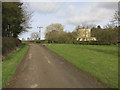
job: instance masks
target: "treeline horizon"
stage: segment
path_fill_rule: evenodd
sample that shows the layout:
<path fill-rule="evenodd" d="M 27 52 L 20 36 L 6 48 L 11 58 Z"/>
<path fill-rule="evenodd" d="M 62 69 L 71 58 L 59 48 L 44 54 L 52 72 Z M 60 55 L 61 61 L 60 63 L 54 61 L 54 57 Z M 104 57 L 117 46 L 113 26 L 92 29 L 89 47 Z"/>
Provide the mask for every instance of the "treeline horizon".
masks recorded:
<path fill-rule="evenodd" d="M 119 40 L 118 35 L 120 28 L 120 26 L 116 26 L 114 27 L 110 26 L 103 29 L 103 27 L 102 29 L 99 25 L 96 27 L 92 27 L 91 30 L 91 37 L 95 37 L 96 39 L 96 41 L 85 41 L 88 43 L 82 43 L 85 44 L 91 44 L 89 43 L 94 44 L 118 44 L 119 41 L 117 40 Z M 56 31 L 52 30 L 54 31 L 46 29 L 47 32 L 45 38 L 46 36 L 46 40 L 48 40 L 48 43 L 75 43 L 86 42 L 84 41 L 80 41 L 76 40 L 78 36 L 78 33 L 81 33 L 79 32 L 78 31 L 79 28 L 84 29 L 84 27 L 77 27 L 76 30 L 75 30 L 72 32 L 67 32 L 63 31 L 63 29 Z M 93 43 L 90 42 L 95 42 Z M 61 26 L 62 28 L 62 25 Z"/>
<path fill-rule="evenodd" d="M 120 41 L 120 36 L 119 38 L 120 30 L 120 11 L 115 11 L 114 15 L 109 23 L 110 24 L 108 24 L 103 28 L 102 29 L 100 25 L 97 26 L 84 24 L 80 26 L 77 26 L 75 30 L 72 32 L 66 32 L 64 31 L 64 27 L 63 25 L 58 23 L 56 24 L 52 24 L 46 27 L 46 32 L 45 37 L 47 41 L 48 39 L 48 43 L 71 43 L 86 44 L 110 44 L 108 45 L 115 44 L 115 45 L 118 44 Z M 95 37 L 96 39 L 96 41 L 80 41 L 76 40 L 78 36 L 78 33 L 81 33 L 77 30 L 81 28 L 82 29 L 87 29 L 87 28 L 89 29 L 90 27 L 91 31 L 91 37 Z"/>
<path fill-rule="evenodd" d="M 94 24 L 89 25 L 85 24 L 81 24 L 81 26 L 76 26 L 75 30 L 71 32 L 68 32 L 64 31 L 64 25 L 63 25 L 59 23 L 51 24 L 46 27 L 45 38 L 45 39 L 47 42 L 48 43 L 74 43 L 89 44 L 107 44 L 112 45 L 110 44 L 115 44 L 115 45 L 119 43 L 120 41 L 119 32 L 120 34 L 120 11 L 115 11 L 114 15 L 109 23 L 102 28 L 100 25 L 92 25 Z M 77 31 L 79 30 L 77 29 L 91 29 L 91 37 L 95 37 L 96 39 L 96 41 L 80 41 L 76 40 L 78 36 L 78 33 L 81 33 Z M 33 40 L 34 42 L 34 40 L 38 43 L 40 43 L 41 39 L 40 41 L 40 36 L 39 34 L 41 33 L 37 32 L 34 32 L 32 33 L 30 38 L 27 38 L 28 41 Z M 42 41 L 44 41 L 43 39 Z M 84 43 L 81 43 L 82 42 Z"/>
<path fill-rule="evenodd" d="M 114 45 L 118 44 L 118 43 L 120 40 L 119 36 L 120 30 L 120 26 L 114 26 L 113 28 L 113 24 L 111 27 L 111 25 L 107 25 L 107 26 L 103 28 L 102 29 L 100 25 L 96 26 L 86 26 L 87 27 L 83 26 L 77 26 L 73 32 L 68 32 L 64 31 L 64 26 L 62 24 L 58 23 L 54 24 L 52 24 L 46 27 L 45 40 L 40 40 L 39 33 L 35 32 L 34 31 L 31 35 L 32 40 L 30 40 L 30 38 L 27 40 L 30 41 L 32 41 L 30 42 L 34 41 L 38 43 L 44 43 L 42 42 L 53 43 L 66 43 L 81 44 L 96 44 L 100 45 L 98 44 L 102 45 L 102 44 L 104 45 L 105 44 L 109 45 L 114 44 Z M 96 41 L 79 41 L 77 40 L 78 34 L 79 33 L 81 32 L 78 32 L 78 29 L 85 29 L 83 28 L 89 29 L 89 27 L 91 28 L 91 37 L 95 37 L 96 39 Z"/>

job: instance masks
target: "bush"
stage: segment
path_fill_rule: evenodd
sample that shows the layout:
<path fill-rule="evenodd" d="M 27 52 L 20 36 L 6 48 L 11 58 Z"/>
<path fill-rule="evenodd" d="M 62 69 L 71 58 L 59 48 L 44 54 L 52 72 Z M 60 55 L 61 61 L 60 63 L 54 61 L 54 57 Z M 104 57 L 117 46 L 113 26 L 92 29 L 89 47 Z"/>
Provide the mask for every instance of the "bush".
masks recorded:
<path fill-rule="evenodd" d="M 11 51 L 15 49 L 15 48 L 20 46 L 21 45 L 21 41 L 19 39 L 10 37 L 3 37 L 2 40 L 2 52 L 3 56 L 7 54 Z"/>

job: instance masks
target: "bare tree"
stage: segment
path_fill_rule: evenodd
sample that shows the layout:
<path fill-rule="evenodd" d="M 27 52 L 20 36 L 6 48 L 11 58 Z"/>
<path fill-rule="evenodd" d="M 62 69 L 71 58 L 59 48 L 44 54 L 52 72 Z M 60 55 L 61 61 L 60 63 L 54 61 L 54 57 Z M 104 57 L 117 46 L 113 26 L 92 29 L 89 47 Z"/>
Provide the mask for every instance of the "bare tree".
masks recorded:
<path fill-rule="evenodd" d="M 40 38 L 40 34 L 37 32 L 33 32 L 31 35 L 31 39 L 34 40 L 38 40 Z"/>
<path fill-rule="evenodd" d="M 117 11 L 116 10 L 112 20 L 111 21 L 111 22 L 113 25 L 118 26 L 119 25 L 120 27 L 120 10 Z"/>

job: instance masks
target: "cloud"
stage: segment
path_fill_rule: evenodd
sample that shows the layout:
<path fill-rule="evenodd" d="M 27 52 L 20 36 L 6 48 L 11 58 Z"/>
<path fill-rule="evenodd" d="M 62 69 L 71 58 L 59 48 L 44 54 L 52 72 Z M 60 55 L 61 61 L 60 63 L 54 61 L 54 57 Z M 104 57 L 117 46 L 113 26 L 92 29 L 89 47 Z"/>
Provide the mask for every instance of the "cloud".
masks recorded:
<path fill-rule="evenodd" d="M 98 3 L 97 2 L 96 7 L 107 9 L 117 9 L 118 7 L 118 2 L 100 2 L 102 3 Z"/>
<path fill-rule="evenodd" d="M 110 12 L 102 11 L 104 12 L 100 12 L 96 14 L 97 13 L 89 14 L 91 13 L 87 13 L 87 15 L 78 15 L 80 16 L 77 15 L 73 17 L 69 18 L 67 22 L 70 24 L 76 25 L 85 24 L 93 24 L 98 23 L 103 21 L 108 17 L 109 13 Z M 104 15 L 103 16 L 103 14 L 104 14 Z"/>
<path fill-rule="evenodd" d="M 110 1 L 110 3 L 105 3 L 101 2 L 103 3 L 91 3 L 87 5 L 89 6 L 85 5 L 82 6 L 78 5 L 77 7 L 73 5 L 69 5 L 68 8 L 68 9 L 64 15 L 61 15 L 67 20 L 65 21 L 69 24 L 75 25 L 86 24 L 96 24 L 104 22 L 108 22 L 112 17 L 114 13 L 116 8 L 118 7 L 114 5 L 118 4 L 117 3 L 113 3 L 113 4 L 112 6 Z"/>
<path fill-rule="evenodd" d="M 63 5 L 66 6 L 68 6 L 67 7 L 66 7 L 63 8 L 62 12 L 60 12 L 57 14 L 58 18 L 63 18 L 61 19 L 66 18 L 68 18 L 75 15 L 76 14 L 75 11 L 75 6 L 73 5 L 67 5 L 69 6 L 66 5 L 68 4 L 64 5 L 66 4 Z"/>
<path fill-rule="evenodd" d="M 74 10 L 75 8 L 75 6 L 73 5 L 69 5 L 69 7 L 67 7 L 71 10 Z"/>
<path fill-rule="evenodd" d="M 29 3 L 29 5 L 30 9 L 34 11 L 38 11 L 40 13 L 52 13 L 58 11 L 60 9 L 60 5 L 56 3 L 52 3 L 48 2 L 50 3 L 46 2 L 33 2 Z"/>

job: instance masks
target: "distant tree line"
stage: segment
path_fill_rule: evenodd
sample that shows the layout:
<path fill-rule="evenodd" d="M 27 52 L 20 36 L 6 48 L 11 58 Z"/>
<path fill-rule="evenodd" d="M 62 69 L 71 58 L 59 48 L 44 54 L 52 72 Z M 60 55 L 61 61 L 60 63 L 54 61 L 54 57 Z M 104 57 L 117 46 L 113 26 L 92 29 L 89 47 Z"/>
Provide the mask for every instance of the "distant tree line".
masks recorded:
<path fill-rule="evenodd" d="M 110 23 L 111 24 L 109 24 L 102 28 L 101 27 L 99 24 L 98 26 L 92 25 L 87 25 L 77 26 L 75 30 L 72 32 L 66 32 L 64 31 L 64 27 L 63 25 L 58 23 L 56 24 L 52 24 L 46 27 L 46 32 L 45 36 L 47 41 L 49 42 L 47 43 L 72 43 L 87 44 L 108 44 L 106 45 L 110 44 L 108 45 L 113 44 L 118 44 L 120 41 L 120 36 L 119 38 L 120 30 L 120 12 L 118 11 L 116 11 L 114 15 L 114 17 Z M 85 42 L 77 41 L 78 32 L 77 32 L 79 28 L 90 28 L 91 30 L 91 35 L 92 37 L 96 37 L 96 41 L 87 41 Z"/>
<path fill-rule="evenodd" d="M 118 36 L 119 35 L 118 32 L 120 29 L 120 27 L 117 26 L 113 27 L 110 26 L 105 28 L 104 29 L 99 26 L 95 28 L 94 26 L 91 30 L 92 30 L 92 36 L 96 37 L 96 38 L 100 45 L 101 44 L 118 44 L 119 41 Z"/>

